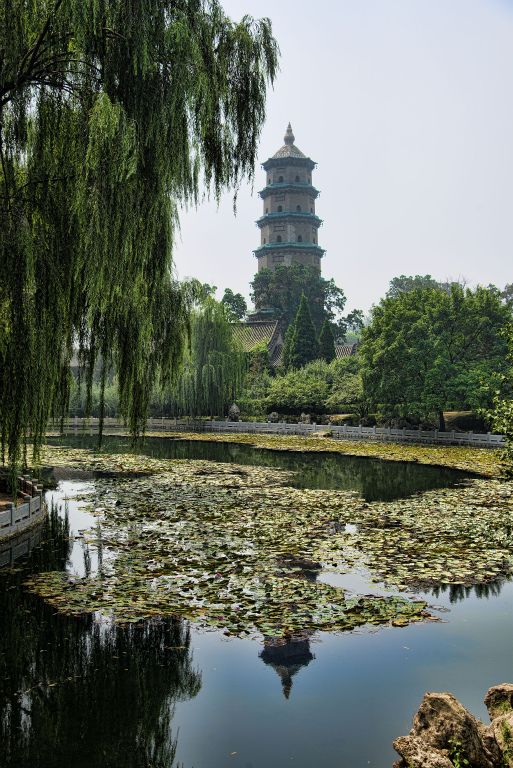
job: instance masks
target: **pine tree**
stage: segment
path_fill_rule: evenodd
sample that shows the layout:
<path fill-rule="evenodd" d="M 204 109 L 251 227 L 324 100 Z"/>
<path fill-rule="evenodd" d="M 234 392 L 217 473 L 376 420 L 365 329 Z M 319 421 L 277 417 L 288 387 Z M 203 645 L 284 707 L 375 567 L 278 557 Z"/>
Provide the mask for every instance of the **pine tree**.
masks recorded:
<path fill-rule="evenodd" d="M 294 328 L 291 343 L 289 357 L 289 366 L 295 368 L 300 368 L 319 357 L 319 346 L 307 299 L 303 292 L 294 323 Z"/>
<path fill-rule="evenodd" d="M 336 356 L 334 336 L 329 323 L 327 319 L 325 319 L 320 332 L 319 339 L 320 357 L 329 363 L 334 360 Z"/>
<path fill-rule="evenodd" d="M 288 327 L 286 331 L 284 339 L 284 343 L 282 353 L 282 360 L 284 368 L 287 369 L 290 367 L 290 358 L 293 336 L 294 338 L 295 322 L 292 322 Z"/>

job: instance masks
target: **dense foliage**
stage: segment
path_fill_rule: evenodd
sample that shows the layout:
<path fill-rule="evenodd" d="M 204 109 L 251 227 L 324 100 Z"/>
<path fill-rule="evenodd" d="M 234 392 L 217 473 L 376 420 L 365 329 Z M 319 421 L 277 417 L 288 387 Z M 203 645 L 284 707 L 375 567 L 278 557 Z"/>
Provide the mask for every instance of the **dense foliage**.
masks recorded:
<path fill-rule="evenodd" d="M 295 368 L 299 368 L 314 360 L 319 359 L 319 345 L 307 300 L 304 294 L 302 294 L 297 313 L 292 325 L 288 329 L 286 358 L 289 366 Z"/>
<path fill-rule="evenodd" d="M 200 417 L 205 416 L 224 416 L 229 406 L 236 398 L 242 386 L 246 367 L 246 356 L 234 339 L 230 322 L 231 318 L 224 305 L 209 297 L 192 315 L 190 345 L 185 357 L 183 368 L 177 380 L 175 387 L 171 390 L 167 407 L 171 415 Z"/>
<path fill-rule="evenodd" d="M 511 310 L 501 301 L 498 289 L 478 287 L 474 292 L 453 284 L 449 290 L 442 288 L 419 288 L 386 298 L 373 310 L 370 324 L 364 331 L 360 350 L 365 394 L 375 408 L 380 408 L 385 415 L 430 418 L 438 414 L 441 429 L 445 428 L 443 410 L 473 410 L 490 406 L 493 393 L 506 366 L 507 344 L 501 332 L 511 317 Z"/>
<path fill-rule="evenodd" d="M 245 316 L 247 312 L 247 303 L 242 294 L 238 293 L 234 293 L 232 289 L 226 288 L 221 300 L 222 302 L 230 312 L 234 320 L 241 321 Z"/>
<path fill-rule="evenodd" d="M 257 142 L 264 117 L 267 82 L 274 80 L 278 52 L 268 19 L 257 22 L 246 16 L 237 24 L 227 18 L 217 0 L 149 0 L 143 3 L 93 0 L 0 0 L 0 365 L 0 432 L 12 463 L 19 461 L 23 437 L 31 433 L 37 453 L 50 413 L 65 408 L 69 387 L 69 364 L 75 344 L 90 387 L 94 365 L 101 360 L 102 380 L 111 366 L 119 371 L 120 408 L 134 434 L 142 428 L 153 382 L 169 385 L 180 361 L 186 334 L 191 295 L 173 282 L 171 254 L 177 205 L 198 201 L 201 182 L 216 195 L 253 173 Z"/>
<path fill-rule="evenodd" d="M 495 431 L 505 436 L 507 441 L 504 456 L 506 467 L 506 471 L 509 477 L 513 479 L 513 323 L 505 331 L 509 344 L 509 366 L 500 383 L 500 386 L 496 393 L 494 398 L 493 409 L 491 413 L 492 424 Z"/>
<path fill-rule="evenodd" d="M 265 372 L 248 376 L 239 402 L 244 416 L 256 416 L 263 417 L 272 411 L 284 415 L 298 415 L 303 412 L 314 414 L 341 413 L 351 413 L 360 414 L 362 406 L 362 388 L 357 357 L 347 357 L 327 363 L 323 360 L 316 360 L 299 369 L 294 369 L 272 376 Z"/>
<path fill-rule="evenodd" d="M 307 299 L 315 328 L 318 334 L 325 319 L 329 321 L 337 337 L 344 338 L 348 328 L 361 328 L 363 317 L 361 311 L 356 310 L 345 317 L 341 316 L 347 300 L 342 289 L 336 286 L 333 279 L 324 279 L 317 268 L 311 265 L 293 264 L 289 266 L 279 265 L 273 269 L 263 269 L 256 274 L 252 283 L 252 298 L 257 309 L 266 308 L 274 309 L 278 318 L 286 328 L 294 321 L 303 292 Z"/>
<path fill-rule="evenodd" d="M 336 357 L 335 342 L 332 330 L 329 322 L 325 319 L 319 335 L 319 351 L 320 357 L 329 363 Z"/>

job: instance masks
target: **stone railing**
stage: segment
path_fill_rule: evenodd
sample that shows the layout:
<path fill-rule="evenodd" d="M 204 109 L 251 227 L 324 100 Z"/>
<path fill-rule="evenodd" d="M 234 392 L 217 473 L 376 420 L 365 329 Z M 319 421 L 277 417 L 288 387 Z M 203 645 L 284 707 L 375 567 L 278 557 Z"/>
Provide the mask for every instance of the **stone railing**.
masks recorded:
<path fill-rule="evenodd" d="M 28 477 L 23 476 L 18 478 L 18 503 L 10 502 L 0 506 L 0 539 L 16 535 L 38 521 L 43 517 L 44 504 L 43 499 L 43 489 L 36 479 L 32 479 Z"/>
<path fill-rule="evenodd" d="M 298 423 L 244 422 L 175 419 L 165 418 L 152 418 L 147 421 L 146 431 L 239 433 L 260 434 L 295 435 L 309 436 L 321 433 L 334 439 L 398 442 L 406 442 L 426 444 L 457 445 L 490 448 L 504 447 L 505 443 L 504 437 L 499 434 L 450 431 L 442 432 L 438 430 L 419 430 L 402 428 L 322 425 Z M 65 429 L 76 431 L 89 430 L 92 434 L 97 430 L 98 419 L 87 420 L 75 418 L 66 420 Z M 124 430 L 123 425 L 115 419 L 105 419 L 104 432 Z"/>

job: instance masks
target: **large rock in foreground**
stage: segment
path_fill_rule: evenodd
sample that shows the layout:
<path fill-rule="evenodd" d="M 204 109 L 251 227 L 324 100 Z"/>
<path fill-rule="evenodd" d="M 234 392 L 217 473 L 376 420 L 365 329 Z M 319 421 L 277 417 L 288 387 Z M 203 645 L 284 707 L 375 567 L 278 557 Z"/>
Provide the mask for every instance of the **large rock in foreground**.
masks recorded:
<path fill-rule="evenodd" d="M 492 721 L 487 727 L 465 709 L 455 697 L 448 693 L 426 693 L 413 721 L 413 726 L 410 735 L 396 739 L 394 747 L 402 759 L 394 763 L 394 768 L 450 768 L 455 766 L 468 766 L 472 768 L 513 768 L 513 685 L 502 684 L 489 689 L 485 697 L 485 702 Z"/>

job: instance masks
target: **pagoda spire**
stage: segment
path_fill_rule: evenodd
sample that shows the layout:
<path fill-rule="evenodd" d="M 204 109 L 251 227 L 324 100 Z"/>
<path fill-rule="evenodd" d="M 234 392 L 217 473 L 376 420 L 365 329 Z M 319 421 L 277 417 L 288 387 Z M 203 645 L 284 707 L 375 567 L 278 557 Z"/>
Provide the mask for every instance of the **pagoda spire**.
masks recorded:
<path fill-rule="evenodd" d="M 284 138 L 284 141 L 286 145 L 293 145 L 295 141 L 295 137 L 293 133 L 292 127 L 290 122 L 289 121 Z"/>

